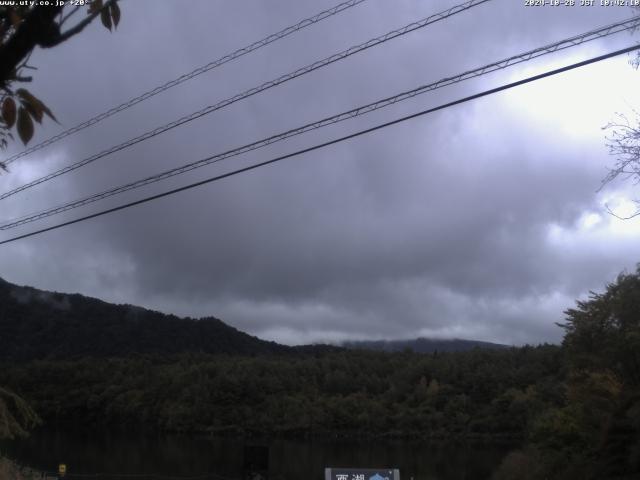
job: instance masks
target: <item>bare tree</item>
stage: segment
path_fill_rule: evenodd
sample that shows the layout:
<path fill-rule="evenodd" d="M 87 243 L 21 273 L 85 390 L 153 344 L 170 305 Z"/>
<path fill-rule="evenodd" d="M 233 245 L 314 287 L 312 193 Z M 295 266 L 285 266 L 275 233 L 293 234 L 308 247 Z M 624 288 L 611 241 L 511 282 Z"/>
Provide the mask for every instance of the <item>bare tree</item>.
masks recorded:
<path fill-rule="evenodd" d="M 626 115 L 618 113 L 617 119 L 607 124 L 603 129 L 610 131 L 606 139 L 610 154 L 616 158 L 614 165 L 602 181 L 601 189 L 606 185 L 619 178 L 632 181 L 636 184 L 640 183 L 640 114 L 637 110 L 633 110 L 633 115 L 631 119 Z M 629 219 L 640 215 L 640 200 L 634 200 L 637 206 L 636 211 L 628 216 L 621 216 L 616 214 L 606 205 L 609 214 L 621 219 Z M 637 70 L 640 65 L 640 53 L 636 53 L 634 57 L 630 60 L 630 64 Z M 632 7 L 635 11 L 640 13 L 640 7 Z"/>
<path fill-rule="evenodd" d="M 623 114 L 617 114 L 617 120 L 609 123 L 604 128 L 610 132 L 607 138 L 607 145 L 609 149 L 609 153 L 616 158 L 614 166 L 608 170 L 609 172 L 602 181 L 602 187 L 616 179 L 621 178 L 632 181 L 636 184 L 640 183 L 640 113 L 634 109 L 632 119 Z M 608 211 L 617 218 L 628 219 L 640 215 L 640 201 L 634 200 L 638 207 L 632 215 L 626 217 L 622 217 L 616 214 L 607 206 Z"/>

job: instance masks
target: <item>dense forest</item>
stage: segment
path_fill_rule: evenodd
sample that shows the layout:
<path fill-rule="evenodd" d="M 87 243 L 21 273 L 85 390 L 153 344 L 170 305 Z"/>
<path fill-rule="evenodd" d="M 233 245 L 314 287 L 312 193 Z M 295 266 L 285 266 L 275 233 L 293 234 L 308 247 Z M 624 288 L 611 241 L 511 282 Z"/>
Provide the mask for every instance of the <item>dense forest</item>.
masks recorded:
<path fill-rule="evenodd" d="M 495 478 L 543 479 L 637 478 L 640 473 L 640 269 L 633 274 L 622 275 L 601 294 L 595 294 L 566 312 L 563 345 L 428 353 L 351 350 L 325 348 L 272 351 L 249 354 L 213 354 L 197 351 L 167 355 L 135 352 L 125 356 L 100 356 L 62 359 L 54 357 L 25 361 L 6 358 L 0 366 L 0 383 L 33 406 L 45 426 L 199 432 L 252 436 L 265 435 L 397 436 L 442 439 L 506 440 L 522 448 L 506 457 Z"/>
<path fill-rule="evenodd" d="M 150 428 L 175 431 L 229 432 L 247 434 L 273 433 L 355 435 L 402 435 L 440 437 L 482 435 L 521 436 L 530 417 L 551 406 L 561 406 L 563 395 L 559 382 L 562 354 L 557 346 L 545 346 L 504 351 L 478 351 L 453 354 L 422 355 L 411 353 L 392 354 L 363 351 L 293 357 L 268 357 L 240 358 L 232 356 L 185 355 L 170 358 L 144 357 L 124 359 L 87 359 L 80 361 L 39 361 L 20 366 L 2 365 L 0 380 L 28 400 L 48 424 L 71 423 L 110 428 Z"/>

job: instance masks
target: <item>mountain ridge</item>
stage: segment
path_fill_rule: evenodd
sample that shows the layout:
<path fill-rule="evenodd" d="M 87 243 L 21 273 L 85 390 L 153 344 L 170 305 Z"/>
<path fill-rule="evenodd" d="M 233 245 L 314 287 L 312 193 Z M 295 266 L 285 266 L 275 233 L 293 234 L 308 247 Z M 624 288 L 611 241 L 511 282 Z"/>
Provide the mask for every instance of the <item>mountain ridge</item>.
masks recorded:
<path fill-rule="evenodd" d="M 471 350 L 475 348 L 490 349 L 500 349 L 511 348 L 511 345 L 502 344 L 483 341 L 454 338 L 450 339 L 435 339 L 423 337 L 419 337 L 415 339 L 385 340 L 376 340 L 348 341 L 340 343 L 342 347 L 350 349 L 360 349 L 391 352 L 400 352 L 408 349 L 416 353 L 452 352 L 465 351 Z"/>
<path fill-rule="evenodd" d="M 78 294 L 70 294 L 40 290 L 32 287 L 15 285 L 0 278 L 0 360 L 11 361 L 24 361 L 40 359 L 68 359 L 82 357 L 116 357 L 140 354 L 158 354 L 199 353 L 251 355 L 295 353 L 297 349 L 261 339 L 240 331 L 212 316 L 198 319 L 184 318 L 127 304 L 112 304 L 99 299 Z"/>
<path fill-rule="evenodd" d="M 458 351 L 476 348 L 504 348 L 505 346 L 470 340 L 436 340 L 422 338 L 398 341 L 364 341 L 346 342 L 340 346 L 328 345 L 309 345 L 289 346 L 261 339 L 241 331 L 212 316 L 196 319 L 168 314 L 129 304 L 115 304 L 76 293 L 71 294 L 41 290 L 33 287 L 16 285 L 0 278 L 0 361 L 62 360 L 90 357 L 126 357 L 140 355 L 171 355 L 185 353 L 224 354 L 244 356 L 318 354 L 340 351 L 344 349 L 363 349 L 393 352 L 409 349 L 419 353 Z"/>

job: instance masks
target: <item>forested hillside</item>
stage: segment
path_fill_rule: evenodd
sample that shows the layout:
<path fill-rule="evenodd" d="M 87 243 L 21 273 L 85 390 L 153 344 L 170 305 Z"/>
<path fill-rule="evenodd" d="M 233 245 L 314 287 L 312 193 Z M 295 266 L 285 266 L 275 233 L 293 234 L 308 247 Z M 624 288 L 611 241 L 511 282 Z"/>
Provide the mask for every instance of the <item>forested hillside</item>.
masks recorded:
<path fill-rule="evenodd" d="M 65 359 L 85 357 L 109 357 L 139 354 L 174 354 L 184 352 L 222 353 L 248 355 L 284 353 L 292 351 L 289 347 L 262 340 L 239 331 L 212 317 L 197 320 L 180 318 L 129 305 L 116 305 L 77 294 L 72 295 L 39 290 L 29 287 L 22 287 L 0 280 L 0 360 L 21 361 L 36 359 Z"/>
<path fill-rule="evenodd" d="M 213 317 L 198 319 L 182 318 L 130 305 L 117 305 L 81 295 L 51 292 L 15 285 L 0 279 L 0 361 L 26 361 L 40 359 L 72 359 L 86 357 L 120 357 L 142 354 L 169 355 L 189 353 L 256 355 L 271 354 L 304 354 L 318 352 L 340 351 L 340 348 L 326 345 L 311 345 L 290 347 L 262 340 L 240 331 Z M 440 340 L 418 339 L 414 341 L 394 342 L 351 342 L 347 347 L 391 351 L 398 351 L 408 348 L 420 352 L 469 350 L 475 348 L 500 348 L 504 346 L 482 342 L 459 340 Z"/>

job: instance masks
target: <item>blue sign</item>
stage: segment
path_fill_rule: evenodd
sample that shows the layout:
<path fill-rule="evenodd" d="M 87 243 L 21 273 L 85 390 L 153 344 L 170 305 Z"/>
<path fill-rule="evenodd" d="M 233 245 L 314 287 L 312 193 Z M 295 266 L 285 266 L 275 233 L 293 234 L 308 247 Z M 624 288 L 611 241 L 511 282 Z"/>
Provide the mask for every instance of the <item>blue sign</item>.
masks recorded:
<path fill-rule="evenodd" d="M 345 468 L 325 468 L 325 480 L 400 480 L 399 469 L 367 469 Z"/>

